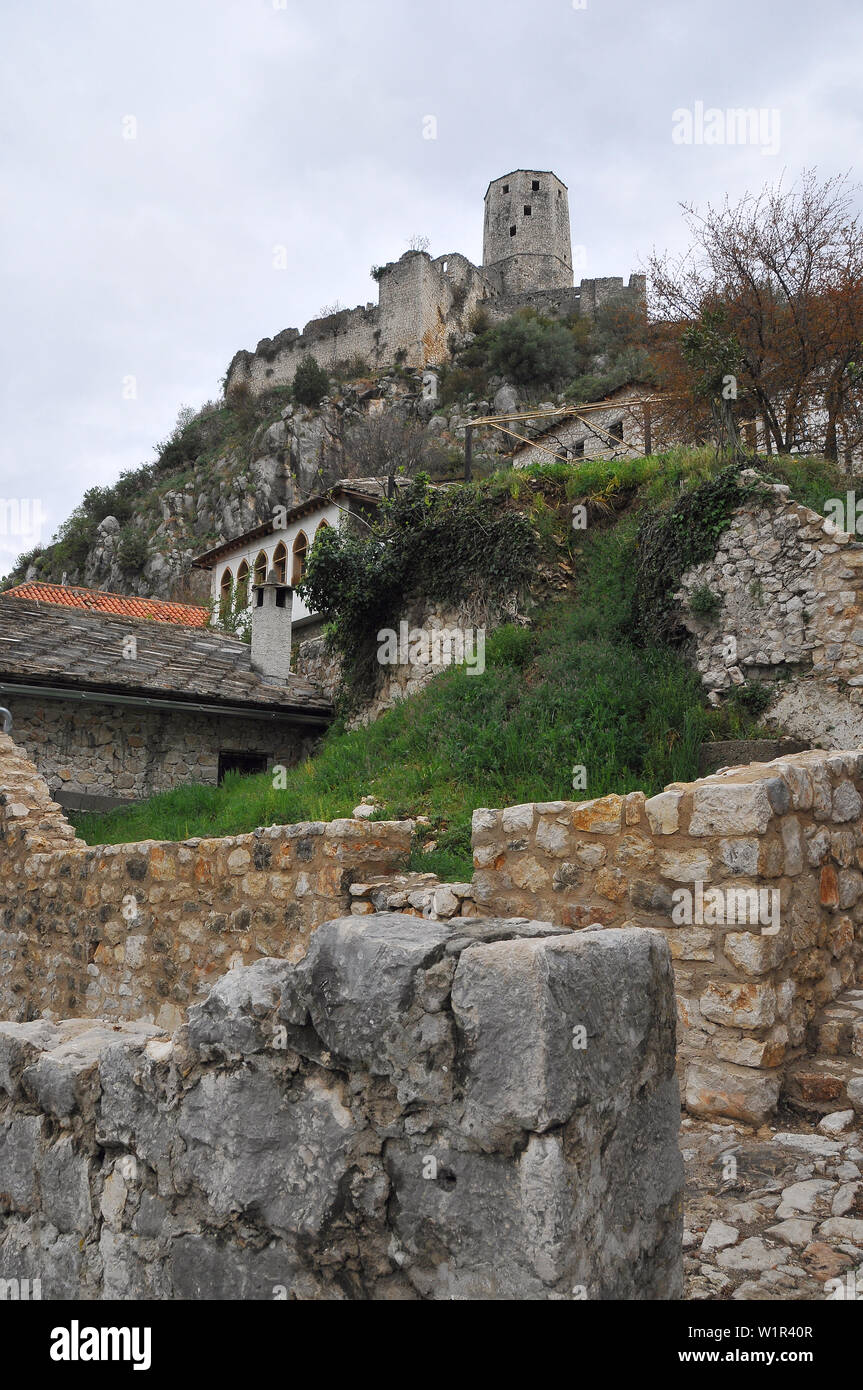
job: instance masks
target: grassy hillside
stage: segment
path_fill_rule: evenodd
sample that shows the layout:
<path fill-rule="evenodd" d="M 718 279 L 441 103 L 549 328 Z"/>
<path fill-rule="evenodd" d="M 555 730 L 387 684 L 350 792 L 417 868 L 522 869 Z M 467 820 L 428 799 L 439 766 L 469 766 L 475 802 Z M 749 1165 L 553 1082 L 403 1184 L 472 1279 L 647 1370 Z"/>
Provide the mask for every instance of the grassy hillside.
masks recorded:
<path fill-rule="evenodd" d="M 670 781 L 697 777 L 698 744 L 712 737 L 746 737 L 761 732 L 742 702 L 713 711 L 704 705 L 698 679 L 672 647 L 640 643 L 631 627 L 636 533 L 646 505 L 671 505 L 682 489 L 708 479 L 718 470 L 708 450 L 614 464 L 593 461 L 576 469 L 553 466 L 524 474 L 500 474 L 480 486 L 507 492 L 548 530 L 573 580 L 561 597 L 542 606 L 529 629 L 504 627 L 488 638 L 485 674 L 471 676 L 462 668 L 443 673 L 421 694 L 360 731 L 330 730 L 317 755 L 289 772 L 285 790 L 274 790 L 270 775 L 227 779 L 222 788 L 183 788 L 111 815 L 77 817 L 79 832 L 91 843 L 118 843 L 146 838 L 176 839 L 244 832 L 261 825 L 347 816 L 363 795 L 377 795 L 388 818 L 424 815 L 432 822 L 417 838 L 413 864 L 455 878 L 470 877 L 470 818 L 473 807 L 511 804 L 529 800 L 579 799 L 640 788 L 650 795 Z M 771 460 L 771 472 L 791 483 L 795 495 L 817 506 L 840 485 L 826 464 Z M 593 521 L 585 533 L 568 529 L 572 499 L 587 496 Z M 574 766 L 586 767 L 587 788 L 572 791 Z M 436 850 L 423 854 L 420 840 L 435 839 Z M 556 489 L 563 501 L 555 508 L 546 500 Z"/>

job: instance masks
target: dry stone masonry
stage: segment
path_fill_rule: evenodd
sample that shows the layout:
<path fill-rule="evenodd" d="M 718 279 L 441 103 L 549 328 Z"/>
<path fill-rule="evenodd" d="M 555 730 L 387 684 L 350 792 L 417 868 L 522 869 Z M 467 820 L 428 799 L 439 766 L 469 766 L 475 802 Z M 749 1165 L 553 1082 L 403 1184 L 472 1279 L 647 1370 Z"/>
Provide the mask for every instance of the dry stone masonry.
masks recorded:
<path fill-rule="evenodd" d="M 863 752 L 805 752 L 770 763 L 730 769 L 691 784 L 673 784 L 651 799 L 638 792 L 581 803 L 553 802 L 474 812 L 474 899 L 480 912 L 548 918 L 562 926 L 653 927 L 666 936 L 674 962 L 680 1031 L 679 1054 L 689 1110 L 759 1123 L 773 1112 L 782 1095 L 813 1109 L 863 1108 L 863 1035 L 855 1057 L 850 1044 L 814 1065 L 809 1054 L 823 1011 L 860 981 L 863 956 Z"/>
<path fill-rule="evenodd" d="M 397 914 L 335 919 L 318 928 L 301 963 L 265 958 L 225 975 L 172 1038 L 151 1024 L 85 1020 L 0 1025 L 0 1278 L 41 1279 L 43 1298 L 415 1299 L 663 1299 L 681 1296 L 682 1166 L 676 1143 L 679 1103 L 674 1067 L 674 1017 L 671 966 L 666 944 L 651 931 L 566 933 L 540 922 L 494 920 L 435 923 Z"/>
<path fill-rule="evenodd" d="M 840 748 L 863 744 L 863 544 L 851 533 L 838 529 L 833 519 L 789 499 L 789 487 L 773 483 L 739 508 L 719 542 L 714 557 L 684 573 L 678 595 L 682 620 L 693 636 L 695 665 L 708 691 L 723 693 L 752 680 L 778 681 L 769 717 L 783 730 L 817 745 Z M 689 608 L 694 592 L 707 589 L 719 604 L 714 616 L 698 617 Z M 758 475 L 747 469 L 741 478 L 756 483 Z"/>
<path fill-rule="evenodd" d="M 350 883 L 370 875 L 394 872 L 406 864 L 410 847 L 410 823 L 352 820 L 279 826 L 221 839 L 90 847 L 77 840 L 35 769 L 7 735 L 0 735 L 0 1015 L 17 1019 L 76 1016 L 147 1019 L 173 1029 L 185 1015 L 188 1005 L 207 992 L 215 976 L 231 966 L 274 954 L 297 960 L 305 951 L 310 934 L 323 921 L 351 910 Z"/>

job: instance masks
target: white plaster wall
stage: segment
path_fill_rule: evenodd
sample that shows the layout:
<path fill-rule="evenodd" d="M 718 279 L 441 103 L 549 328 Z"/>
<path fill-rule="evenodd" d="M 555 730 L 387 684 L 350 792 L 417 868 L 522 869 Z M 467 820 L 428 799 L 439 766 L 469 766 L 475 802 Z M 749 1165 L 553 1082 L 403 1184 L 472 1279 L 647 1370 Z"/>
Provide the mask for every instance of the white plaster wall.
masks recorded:
<path fill-rule="evenodd" d="M 336 503 L 330 503 L 296 520 L 290 521 L 286 528 L 251 543 L 241 544 L 221 557 L 211 573 L 211 598 L 215 606 L 219 603 L 222 577 L 226 569 L 230 569 L 235 583 L 238 570 L 244 559 L 247 563 L 252 574 L 249 589 L 249 606 L 251 606 L 251 586 L 255 562 L 262 549 L 266 555 L 268 572 L 272 566 L 274 553 L 280 542 L 284 542 L 288 551 L 288 579 L 290 583 L 293 544 L 300 531 L 304 532 L 311 548 L 318 529 L 323 521 L 337 529 L 344 512 Z M 313 616 L 298 594 L 294 591 L 292 606 L 292 624 Z"/>

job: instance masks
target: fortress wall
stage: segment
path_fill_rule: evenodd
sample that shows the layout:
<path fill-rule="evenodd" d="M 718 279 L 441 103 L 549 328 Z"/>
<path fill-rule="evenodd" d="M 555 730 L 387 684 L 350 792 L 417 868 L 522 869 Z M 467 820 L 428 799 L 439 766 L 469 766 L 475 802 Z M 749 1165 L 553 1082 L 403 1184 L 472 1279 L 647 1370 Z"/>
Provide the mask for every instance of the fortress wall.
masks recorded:
<path fill-rule="evenodd" d="M 326 369 L 355 357 L 364 358 L 372 369 L 399 359 L 414 369 L 441 363 L 448 354 L 447 337 L 453 331 L 465 331 L 471 310 L 489 287 L 483 273 L 457 252 L 432 260 L 426 252 L 409 252 L 383 268 L 379 282 L 379 306 L 363 306 L 309 322 L 300 335 L 292 329 L 259 343 L 254 353 L 239 352 L 229 366 L 226 390 L 245 385 L 254 394 L 291 382 L 301 357 L 310 354 Z"/>
<path fill-rule="evenodd" d="M 336 920 L 318 928 L 301 963 L 268 958 L 225 974 L 172 1037 L 150 1024 L 81 1019 L 0 1025 L 0 1280 L 39 1282 L 41 1299 L 492 1300 L 673 1299 L 682 1292 L 682 1185 L 671 969 L 666 944 L 653 932 L 562 933 L 539 922 L 432 922 L 393 913 Z"/>
<path fill-rule="evenodd" d="M 473 812 L 474 899 L 481 912 L 547 919 L 562 926 L 653 927 L 667 939 L 675 967 L 681 1061 L 689 1109 L 760 1123 L 776 1108 L 790 1064 L 804 1054 L 808 1025 L 845 988 L 863 980 L 863 752 L 805 752 L 769 763 L 731 769 L 690 784 L 673 784 L 647 801 L 641 791 L 581 803 L 553 802 Z M 680 890 L 687 890 L 692 911 L 682 922 Z M 727 909 L 720 915 L 709 897 L 716 889 Z"/>

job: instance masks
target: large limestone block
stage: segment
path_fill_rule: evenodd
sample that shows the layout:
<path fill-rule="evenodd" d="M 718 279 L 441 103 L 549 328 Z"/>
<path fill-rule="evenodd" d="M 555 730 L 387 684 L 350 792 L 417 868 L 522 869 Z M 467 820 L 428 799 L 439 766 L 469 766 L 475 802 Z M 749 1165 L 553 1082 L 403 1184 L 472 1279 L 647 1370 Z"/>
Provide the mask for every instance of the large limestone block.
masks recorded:
<path fill-rule="evenodd" d="M 349 1166 L 348 1150 L 358 1128 L 350 1111 L 342 1102 L 337 1085 L 329 1087 L 314 1076 L 306 1079 L 300 1092 L 288 1100 L 277 1079 L 269 1072 L 248 1069 L 237 1073 L 207 1073 L 184 1099 L 176 1127 L 186 1146 L 186 1154 L 176 1162 L 202 1187 L 217 1214 L 248 1210 L 258 1213 L 271 1229 L 317 1235 L 338 1195 L 339 1185 Z"/>
<path fill-rule="evenodd" d="M 665 941 L 658 933 L 634 930 L 609 930 L 534 940 L 518 940 L 479 946 L 461 956 L 453 983 L 452 1008 L 463 1039 L 462 1060 L 466 1105 L 465 1126 L 481 1142 L 489 1144 L 525 1128 L 540 1133 L 566 1121 L 578 1106 L 613 1102 L 639 1085 L 652 1086 L 674 1069 L 674 1002 L 670 958 Z"/>

